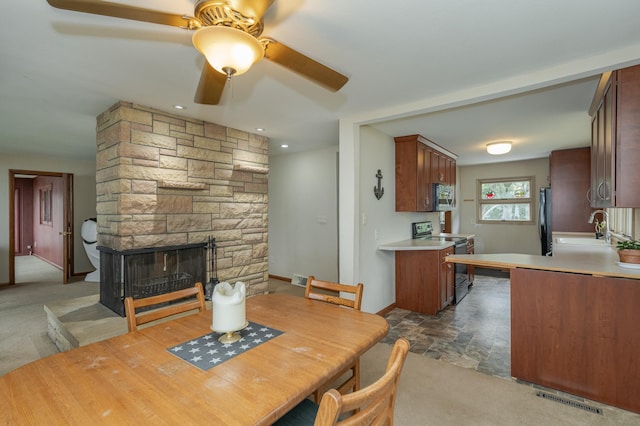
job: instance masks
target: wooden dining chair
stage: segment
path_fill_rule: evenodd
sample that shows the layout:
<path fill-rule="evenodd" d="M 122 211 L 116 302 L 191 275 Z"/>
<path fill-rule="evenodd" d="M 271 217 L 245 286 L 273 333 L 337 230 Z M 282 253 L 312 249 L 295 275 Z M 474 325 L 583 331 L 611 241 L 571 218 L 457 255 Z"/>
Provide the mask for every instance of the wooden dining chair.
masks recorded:
<path fill-rule="evenodd" d="M 139 299 L 135 299 L 130 296 L 125 298 L 125 310 L 129 332 L 136 331 L 138 325 L 147 323 L 181 313 L 197 309 L 201 312 L 206 310 L 205 298 L 202 284 L 199 282 L 192 287 L 163 294 Z M 137 314 L 136 309 L 167 303 L 168 302 L 177 302 Z M 191 299 L 180 302 L 177 301 L 188 298 Z"/>
<path fill-rule="evenodd" d="M 313 276 L 309 276 L 306 283 L 305 297 L 309 299 L 321 301 L 349 308 L 360 311 L 361 307 L 364 286 L 361 282 L 356 285 L 350 285 L 318 280 Z M 338 380 L 344 378 L 342 382 L 335 388 L 341 393 L 345 393 L 349 391 L 357 391 L 360 387 L 360 363 L 358 358 L 354 363 L 349 367 L 333 377 L 321 388 L 317 389 L 314 393 L 315 402 L 319 402 L 321 396 L 326 389 L 333 387 Z M 344 297 L 340 294 L 351 294 L 352 298 Z"/>
<path fill-rule="evenodd" d="M 400 373 L 404 365 L 410 346 L 409 341 L 405 338 L 399 338 L 394 345 L 384 375 L 373 383 L 355 392 L 345 395 L 340 394 L 336 389 L 331 389 L 324 394 L 319 405 L 308 399 L 299 404 L 277 421 L 273 426 L 281 426 L 294 425 L 298 426 L 309 425 L 319 426 L 348 425 L 393 425 L 394 411 Z M 356 412 L 352 415 L 345 418 L 345 413 Z"/>

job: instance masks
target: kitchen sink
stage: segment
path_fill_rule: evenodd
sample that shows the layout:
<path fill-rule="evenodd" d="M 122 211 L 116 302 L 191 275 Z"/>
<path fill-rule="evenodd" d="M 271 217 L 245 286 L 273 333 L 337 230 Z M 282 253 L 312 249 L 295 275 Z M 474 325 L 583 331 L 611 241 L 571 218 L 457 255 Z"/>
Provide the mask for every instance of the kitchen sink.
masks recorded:
<path fill-rule="evenodd" d="M 586 245 L 590 245 L 605 246 L 609 244 L 603 239 L 587 238 L 573 237 L 557 237 L 555 242 L 558 244 L 567 244 Z"/>
<path fill-rule="evenodd" d="M 597 239 L 593 237 L 570 236 L 562 237 L 554 237 L 552 247 L 553 255 L 560 255 L 564 253 L 570 254 L 571 253 L 575 254 L 580 253 L 605 253 L 615 251 L 614 247 L 603 239 Z"/>

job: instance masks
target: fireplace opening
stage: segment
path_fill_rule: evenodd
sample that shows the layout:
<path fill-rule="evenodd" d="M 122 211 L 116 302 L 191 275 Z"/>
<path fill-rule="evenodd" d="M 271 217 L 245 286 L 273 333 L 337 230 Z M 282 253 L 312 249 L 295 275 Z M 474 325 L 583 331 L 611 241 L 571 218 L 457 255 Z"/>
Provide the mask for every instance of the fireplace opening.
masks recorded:
<path fill-rule="evenodd" d="M 148 297 L 186 288 L 191 287 L 197 282 L 206 283 L 207 275 L 206 263 L 208 256 L 209 245 L 205 243 L 199 243 L 176 246 L 169 246 L 139 249 L 133 249 L 120 251 L 105 247 L 98 247 L 100 254 L 100 303 L 122 316 L 125 316 L 124 298 L 130 296 L 137 298 Z"/>

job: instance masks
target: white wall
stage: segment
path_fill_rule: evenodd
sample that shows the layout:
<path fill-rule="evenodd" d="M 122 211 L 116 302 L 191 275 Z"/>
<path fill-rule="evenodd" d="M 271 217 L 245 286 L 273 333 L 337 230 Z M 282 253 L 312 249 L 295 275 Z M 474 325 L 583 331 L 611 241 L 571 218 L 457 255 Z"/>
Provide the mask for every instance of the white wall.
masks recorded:
<path fill-rule="evenodd" d="M 499 163 L 471 166 L 460 166 L 458 172 L 458 180 L 460 184 L 460 233 L 475 233 L 475 253 L 517 253 L 541 255 L 541 249 L 537 223 L 531 224 L 477 224 L 477 218 L 476 181 L 479 179 L 535 176 L 535 186 L 532 190 L 535 202 L 532 213 L 537 221 L 538 209 L 539 188 L 549 186 L 549 158 L 542 158 L 533 160 Z"/>
<path fill-rule="evenodd" d="M 75 250 L 74 254 L 75 272 L 87 272 L 93 270 L 84 250 L 80 233 L 81 226 L 85 219 L 96 216 L 96 196 L 95 161 L 87 161 L 69 160 L 57 158 L 30 156 L 14 156 L 4 154 L 0 155 L 0 200 L 4 200 L 0 209 L 0 283 L 7 283 L 9 279 L 9 198 L 9 169 L 70 173 L 74 175 L 74 242 Z"/>
<path fill-rule="evenodd" d="M 360 148 L 358 177 L 359 183 L 359 215 L 358 219 L 359 233 L 359 280 L 365 286 L 362 309 L 368 312 L 377 312 L 395 303 L 395 253 L 378 250 L 377 245 L 411 239 L 411 222 L 423 220 L 431 220 L 437 233 L 439 229 L 438 213 L 395 212 L 395 147 L 393 138 L 367 126 L 362 126 L 360 130 Z M 372 188 L 377 185 L 376 173 L 380 168 L 383 178 L 384 195 L 380 200 L 376 199 Z M 366 216 L 366 223 L 363 223 L 363 216 Z"/>
<path fill-rule="evenodd" d="M 313 275 L 320 279 L 338 282 L 338 229 L 337 156 L 338 146 L 308 152 L 269 157 L 269 274 L 289 278 L 295 273 L 307 276 Z"/>

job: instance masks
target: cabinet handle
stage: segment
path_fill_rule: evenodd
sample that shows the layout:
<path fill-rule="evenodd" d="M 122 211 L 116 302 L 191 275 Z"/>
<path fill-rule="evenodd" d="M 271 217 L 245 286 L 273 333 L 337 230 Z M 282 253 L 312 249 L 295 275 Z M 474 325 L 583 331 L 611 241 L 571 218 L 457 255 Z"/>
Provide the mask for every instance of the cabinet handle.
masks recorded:
<path fill-rule="evenodd" d="M 589 188 L 586 193 L 586 197 L 589 203 L 593 202 L 592 201 L 591 196 L 592 188 Z"/>
<path fill-rule="evenodd" d="M 167 267 L 167 261 L 168 255 L 166 252 L 164 255 L 164 260 L 163 271 L 165 271 L 166 273 Z"/>
<path fill-rule="evenodd" d="M 598 196 L 600 200 L 605 200 L 605 196 L 602 194 L 601 189 L 603 188 L 604 182 L 602 182 L 598 185 L 597 192 L 597 196 Z"/>

